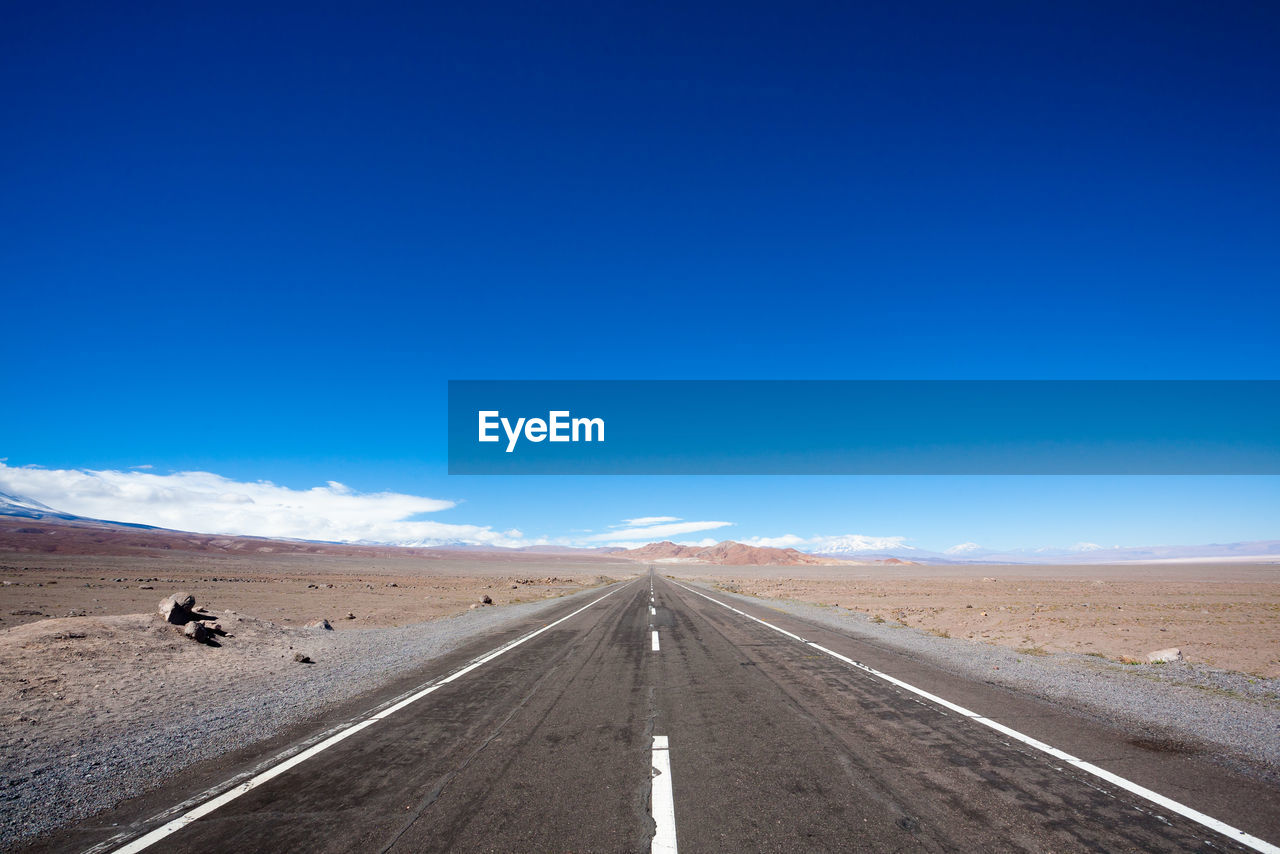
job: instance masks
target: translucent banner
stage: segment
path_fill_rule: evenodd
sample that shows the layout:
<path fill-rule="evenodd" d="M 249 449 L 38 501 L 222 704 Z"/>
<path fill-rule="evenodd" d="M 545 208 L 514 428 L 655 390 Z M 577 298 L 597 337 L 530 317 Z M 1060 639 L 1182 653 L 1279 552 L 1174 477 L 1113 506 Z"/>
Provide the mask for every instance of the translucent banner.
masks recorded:
<path fill-rule="evenodd" d="M 484 381 L 449 382 L 449 472 L 457 474 L 1280 474 L 1280 381 Z"/>

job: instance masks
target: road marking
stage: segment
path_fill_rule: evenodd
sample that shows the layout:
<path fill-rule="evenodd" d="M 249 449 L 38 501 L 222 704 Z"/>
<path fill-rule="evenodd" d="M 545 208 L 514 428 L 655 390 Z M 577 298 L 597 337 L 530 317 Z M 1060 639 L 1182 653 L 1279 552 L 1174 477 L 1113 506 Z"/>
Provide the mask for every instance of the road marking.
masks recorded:
<path fill-rule="evenodd" d="M 651 616 L 656 616 L 656 610 L 655 608 L 652 604 L 649 609 L 649 612 Z"/>
<path fill-rule="evenodd" d="M 352 735 L 398 711 L 524 643 L 579 614 L 623 588 L 619 587 L 567 615 L 491 651 L 451 674 L 373 714 L 321 742 L 240 784 L 215 795 L 220 786 L 203 793 L 213 797 L 149 833 L 115 850 L 115 854 L 136 854 L 193 822 L 280 775 Z"/>
<path fill-rule="evenodd" d="M 1081 770 L 1217 832 L 1237 843 L 1266 854 L 1280 854 L 1280 847 L 1259 838 L 1086 761 L 1080 759 L 991 719 L 833 651 L 814 642 L 807 641 L 794 634 L 685 585 L 673 582 L 678 586 L 858 669 L 952 711 L 975 722 L 992 729 Z"/>
<path fill-rule="evenodd" d="M 656 629 L 652 631 L 652 642 L 651 647 L 652 651 L 659 651 L 659 636 Z"/>
<path fill-rule="evenodd" d="M 674 803 L 669 755 L 670 755 L 668 736 L 654 736 L 652 750 L 652 769 L 651 812 L 657 828 L 651 842 L 651 854 L 677 854 Z"/>

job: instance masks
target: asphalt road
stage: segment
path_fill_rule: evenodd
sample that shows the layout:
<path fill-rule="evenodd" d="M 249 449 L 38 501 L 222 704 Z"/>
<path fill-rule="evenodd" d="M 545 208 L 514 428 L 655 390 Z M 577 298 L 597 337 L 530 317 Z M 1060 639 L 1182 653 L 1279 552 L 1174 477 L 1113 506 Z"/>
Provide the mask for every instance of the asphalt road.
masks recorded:
<path fill-rule="evenodd" d="M 619 584 L 434 663 L 419 685 L 364 700 L 364 707 L 293 747 L 292 765 L 281 766 L 279 743 L 260 755 L 224 757 L 183 775 L 179 782 L 39 843 L 46 850 L 427 852 L 824 851 L 1250 851 L 1280 839 L 1280 792 L 1196 757 L 1128 739 L 1123 732 L 992 685 L 974 682 L 762 606 L 751 606 L 656 576 Z M 1233 826 L 1226 833 L 1185 816 L 1187 808 Z M 1172 808 L 1131 791 L 1142 786 L 1176 802 Z M 1036 739 L 1090 764 L 1072 763 L 1035 745 Z M 1258 838 L 1250 848 L 1232 837 L 1235 828 Z M 773 624 L 767 625 L 709 599 L 708 595 Z"/>

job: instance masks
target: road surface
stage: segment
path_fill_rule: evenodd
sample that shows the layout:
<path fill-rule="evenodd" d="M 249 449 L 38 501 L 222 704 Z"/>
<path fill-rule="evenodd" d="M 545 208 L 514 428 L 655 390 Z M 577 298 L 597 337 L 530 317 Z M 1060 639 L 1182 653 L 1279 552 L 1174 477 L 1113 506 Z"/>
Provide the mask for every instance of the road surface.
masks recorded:
<path fill-rule="evenodd" d="M 1121 732 L 1003 688 L 966 680 L 877 645 L 703 588 L 651 575 L 580 596 L 544 617 L 440 659 L 413 684 L 372 698 L 310 736 L 272 745 L 265 753 L 224 757 L 181 775 L 181 781 L 44 840 L 36 850 L 81 851 L 538 852 L 1099 851 L 1273 851 L 1280 836 L 1280 792 L 1196 757 L 1131 741 Z"/>

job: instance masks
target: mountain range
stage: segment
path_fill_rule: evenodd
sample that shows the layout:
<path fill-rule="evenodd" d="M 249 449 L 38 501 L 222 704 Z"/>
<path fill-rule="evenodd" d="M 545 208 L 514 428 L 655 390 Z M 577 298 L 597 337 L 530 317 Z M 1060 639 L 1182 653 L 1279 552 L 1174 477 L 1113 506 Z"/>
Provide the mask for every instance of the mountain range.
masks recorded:
<path fill-rule="evenodd" d="M 617 552 L 615 556 L 640 561 L 658 563 L 698 563 L 724 565 L 778 566 L 845 564 L 853 562 L 837 558 L 811 555 L 791 548 L 784 549 L 752 546 L 732 541 L 724 541 L 708 547 L 681 545 L 668 541 L 663 541 L 628 550 Z"/>
<path fill-rule="evenodd" d="M 825 538 L 811 550 L 766 547 L 726 541 L 710 546 L 686 545 L 665 541 L 631 549 L 537 545 L 514 549 L 459 543 L 338 543 L 185 532 L 138 524 L 96 519 L 66 513 L 26 497 L 0 492 L 0 551 L 71 551 L 84 554 L 101 548 L 112 552 L 159 549 L 319 553 L 336 554 L 408 553 L 434 557 L 555 556 L 570 559 L 769 566 L 888 564 L 1093 564 L 1135 562 L 1247 561 L 1280 562 L 1280 540 L 1193 545 L 1167 545 L 1107 548 L 1085 542 L 1069 548 L 994 550 L 968 542 L 943 553 L 862 537 Z"/>

